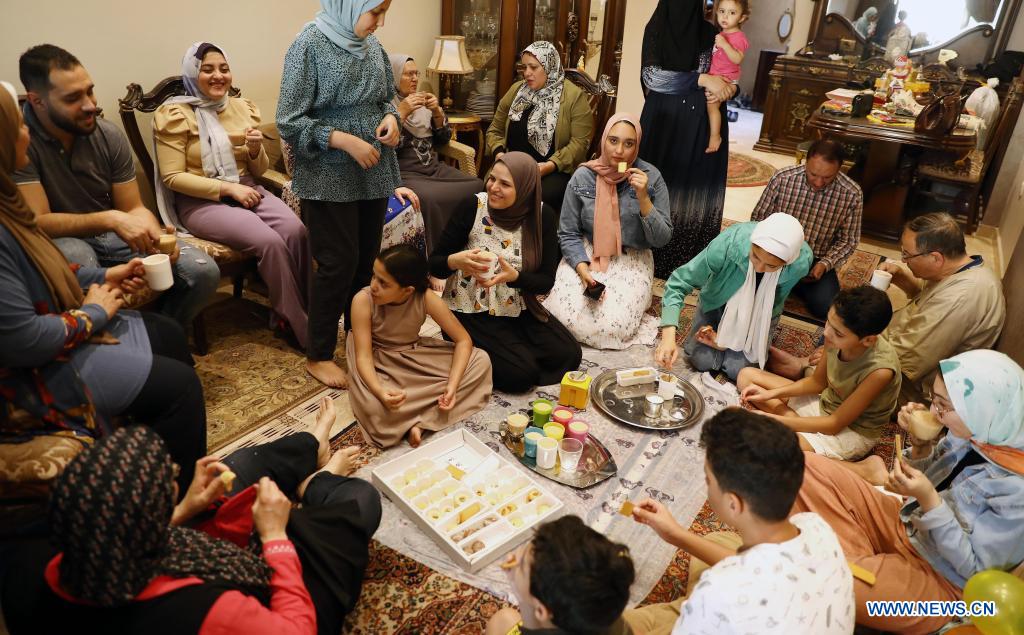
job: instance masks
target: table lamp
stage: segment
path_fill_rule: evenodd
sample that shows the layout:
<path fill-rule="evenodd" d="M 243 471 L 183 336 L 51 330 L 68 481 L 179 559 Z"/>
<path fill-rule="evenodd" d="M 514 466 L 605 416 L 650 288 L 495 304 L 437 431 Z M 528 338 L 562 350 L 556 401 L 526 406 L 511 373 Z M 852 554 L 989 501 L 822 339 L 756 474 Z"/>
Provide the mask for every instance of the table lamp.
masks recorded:
<path fill-rule="evenodd" d="M 444 81 L 442 106 L 447 111 L 453 107 L 451 80 L 451 75 L 466 75 L 472 73 L 474 69 L 468 57 L 464 36 L 436 36 L 433 53 L 426 71 L 441 75 Z"/>

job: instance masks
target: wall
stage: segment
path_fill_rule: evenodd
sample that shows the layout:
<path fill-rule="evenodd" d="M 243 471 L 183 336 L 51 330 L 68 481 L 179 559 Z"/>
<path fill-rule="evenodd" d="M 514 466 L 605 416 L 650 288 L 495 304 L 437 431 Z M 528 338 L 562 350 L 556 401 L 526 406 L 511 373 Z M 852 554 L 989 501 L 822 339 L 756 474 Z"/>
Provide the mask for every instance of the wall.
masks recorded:
<path fill-rule="evenodd" d="M 1024 222 L 1024 200 L 1019 196 L 1021 184 L 1024 180 L 1024 110 L 1015 127 L 984 217 L 982 223 L 999 228 L 999 240 L 1003 256 L 1002 260 L 1005 267 L 1019 239 Z M 1007 45 L 1008 50 L 1024 50 L 1024 19 L 1018 18 Z"/>
<path fill-rule="evenodd" d="M 657 0 L 628 0 L 626 10 L 624 38 L 619 85 L 618 110 L 640 113 L 644 100 L 640 84 L 640 67 L 643 30 L 657 5 Z M 793 32 L 787 43 L 789 53 L 794 52 L 806 44 L 811 17 L 815 4 L 814 0 L 791 0 L 795 13 Z M 762 0 L 753 4 L 757 17 L 770 12 L 774 19 L 762 19 L 762 27 L 770 29 L 771 48 L 782 48 L 778 42 L 777 31 L 778 16 L 790 5 L 790 0 Z M 751 82 L 745 91 L 749 92 L 753 88 L 759 51 L 755 44 L 748 52 L 744 67 L 744 79 Z M 748 24 L 753 24 L 754 17 Z"/>
<path fill-rule="evenodd" d="M 249 0 L 245 2 L 210 2 L 206 0 L 179 0 L 168 6 L 134 0 L 92 0 L 86 3 L 69 0 L 4 0 L 4 18 L 0 26 L 0 79 L 11 81 L 22 91 L 17 72 L 18 56 L 31 45 L 47 42 L 62 46 L 77 56 L 93 76 L 99 101 L 110 119 L 118 124 L 117 99 L 124 95 L 127 83 L 137 82 L 148 88 L 164 77 L 179 73 L 181 56 L 191 42 L 202 39 L 219 44 L 228 53 L 236 84 L 262 108 L 265 119 L 274 116 L 284 55 L 295 35 L 320 7 L 317 0 Z M 434 37 L 440 33 L 440 0 L 394 0 L 379 38 L 389 51 L 410 53 L 425 66 L 432 51 Z"/>
<path fill-rule="evenodd" d="M 792 9 L 794 4 L 793 0 L 759 0 L 752 3 L 752 15 L 743 25 L 743 31 L 750 43 L 750 47 L 747 52 L 741 65 L 742 73 L 740 80 L 740 89 L 742 94 L 752 94 L 754 87 L 761 50 L 788 50 L 789 39 L 785 42 L 780 42 L 778 35 L 778 23 L 780 18 L 787 9 Z M 795 29 L 791 34 L 790 39 L 796 34 Z"/>

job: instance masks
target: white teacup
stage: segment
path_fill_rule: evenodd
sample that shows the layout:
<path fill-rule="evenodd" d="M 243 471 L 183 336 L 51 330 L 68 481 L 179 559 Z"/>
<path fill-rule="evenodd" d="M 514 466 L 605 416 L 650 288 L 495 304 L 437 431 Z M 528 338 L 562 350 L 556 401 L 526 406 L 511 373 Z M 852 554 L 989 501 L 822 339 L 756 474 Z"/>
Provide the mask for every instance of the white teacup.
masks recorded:
<path fill-rule="evenodd" d="M 872 273 L 872 277 L 870 283 L 871 286 L 883 291 L 887 290 L 891 283 L 892 278 L 892 274 L 879 268 Z"/>
<path fill-rule="evenodd" d="M 480 251 L 477 255 L 482 258 L 487 260 L 490 264 L 488 270 L 480 275 L 483 279 L 489 279 L 495 276 L 497 272 L 496 272 L 498 260 L 498 255 L 492 252 L 486 251 Z"/>
<path fill-rule="evenodd" d="M 170 288 L 174 284 L 170 258 L 167 254 L 158 253 L 148 256 L 142 260 L 145 270 L 145 277 L 150 288 L 156 291 L 162 291 Z"/>

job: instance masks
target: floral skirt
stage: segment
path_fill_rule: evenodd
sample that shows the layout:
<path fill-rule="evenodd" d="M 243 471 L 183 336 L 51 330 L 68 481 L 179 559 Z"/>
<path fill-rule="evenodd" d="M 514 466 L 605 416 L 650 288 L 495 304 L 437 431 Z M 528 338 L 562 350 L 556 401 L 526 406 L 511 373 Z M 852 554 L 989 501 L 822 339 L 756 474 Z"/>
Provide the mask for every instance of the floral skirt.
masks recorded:
<path fill-rule="evenodd" d="M 548 311 L 564 324 L 580 343 L 598 349 L 622 350 L 636 344 L 653 345 L 657 335 L 658 319 L 646 313 L 651 303 L 654 265 L 651 249 L 637 250 L 626 248 L 624 253 L 612 259 L 605 272 L 591 272 L 594 279 L 606 285 L 602 299 L 595 301 L 584 295 L 584 284 L 574 269 L 564 259 L 558 267 L 555 284 L 543 304 Z M 585 240 L 586 253 L 592 257 L 592 245 Z"/>

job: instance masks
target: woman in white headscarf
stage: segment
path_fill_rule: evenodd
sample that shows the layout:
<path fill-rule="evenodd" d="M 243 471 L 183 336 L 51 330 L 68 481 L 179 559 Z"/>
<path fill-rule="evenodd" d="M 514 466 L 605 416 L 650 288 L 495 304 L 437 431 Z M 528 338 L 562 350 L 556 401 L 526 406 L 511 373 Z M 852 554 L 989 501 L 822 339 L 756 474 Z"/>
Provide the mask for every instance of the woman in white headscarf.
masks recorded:
<path fill-rule="evenodd" d="M 559 211 L 569 179 L 578 166 L 585 160 L 594 132 L 593 116 L 586 93 L 565 78 L 557 49 L 550 42 L 538 41 L 525 48 L 521 55 L 523 80 L 512 85 L 500 102 L 486 136 L 486 152 L 497 160 L 504 152 L 518 151 L 527 153 L 537 162 L 542 181 L 542 201 Z"/>
<path fill-rule="evenodd" d="M 868 615 L 869 601 L 954 601 L 962 599 L 963 587 L 972 576 L 986 570 L 1012 570 L 1024 560 L 1024 415 L 1024 369 L 1006 355 L 992 350 L 972 350 L 941 361 L 933 386 L 930 410 L 939 436 L 930 440 L 915 437 L 924 432 L 911 420 L 927 406 L 910 402 L 898 415 L 899 426 L 908 432 L 908 447 L 889 472 L 880 457 L 868 457 L 857 470 L 846 469 L 855 464 L 835 462 L 816 454 L 806 454 L 804 481 L 792 513 L 812 511 L 823 517 L 836 533 L 848 561 L 873 574 L 874 584 L 854 580 L 856 622 L 873 630 L 912 634 L 937 633 L 952 618 L 940 615 L 886 616 Z M 874 485 L 881 485 L 898 496 L 883 494 Z"/>
<path fill-rule="evenodd" d="M 452 132 L 446 116 L 435 95 L 428 92 L 420 92 L 420 72 L 414 59 L 406 54 L 389 54 L 397 93 L 392 102 L 397 109 L 403 125 L 397 153 L 403 185 L 413 190 L 419 198 L 425 228 L 427 253 L 436 245 L 456 205 L 474 194 L 483 190 L 483 181 L 438 160 L 435 148 L 447 144 L 452 138 Z"/>
<path fill-rule="evenodd" d="M 226 55 L 217 45 L 198 41 L 183 55 L 181 69 L 186 95 L 168 100 L 154 114 L 153 125 L 155 134 L 158 205 L 164 222 L 199 237 L 231 246 L 258 259 L 259 273 L 268 286 L 272 308 L 272 326 L 303 349 L 307 343 L 307 304 L 311 262 L 307 230 L 289 206 L 254 181 L 269 167 L 269 158 L 262 144 L 260 111 L 250 100 L 231 96 L 232 74 Z"/>
<path fill-rule="evenodd" d="M 794 285 L 808 273 L 813 257 L 799 221 L 786 214 L 776 212 L 763 221 L 735 224 L 727 228 L 693 259 L 675 270 L 667 282 L 662 304 L 662 336 L 654 357 L 661 367 L 672 368 L 678 357 L 676 333 L 685 298 L 693 289 L 700 289 L 700 299 L 684 348 L 691 365 L 698 371 L 724 371 L 733 382 L 742 368 L 755 365 L 764 368 L 772 332 L 786 300 Z"/>

